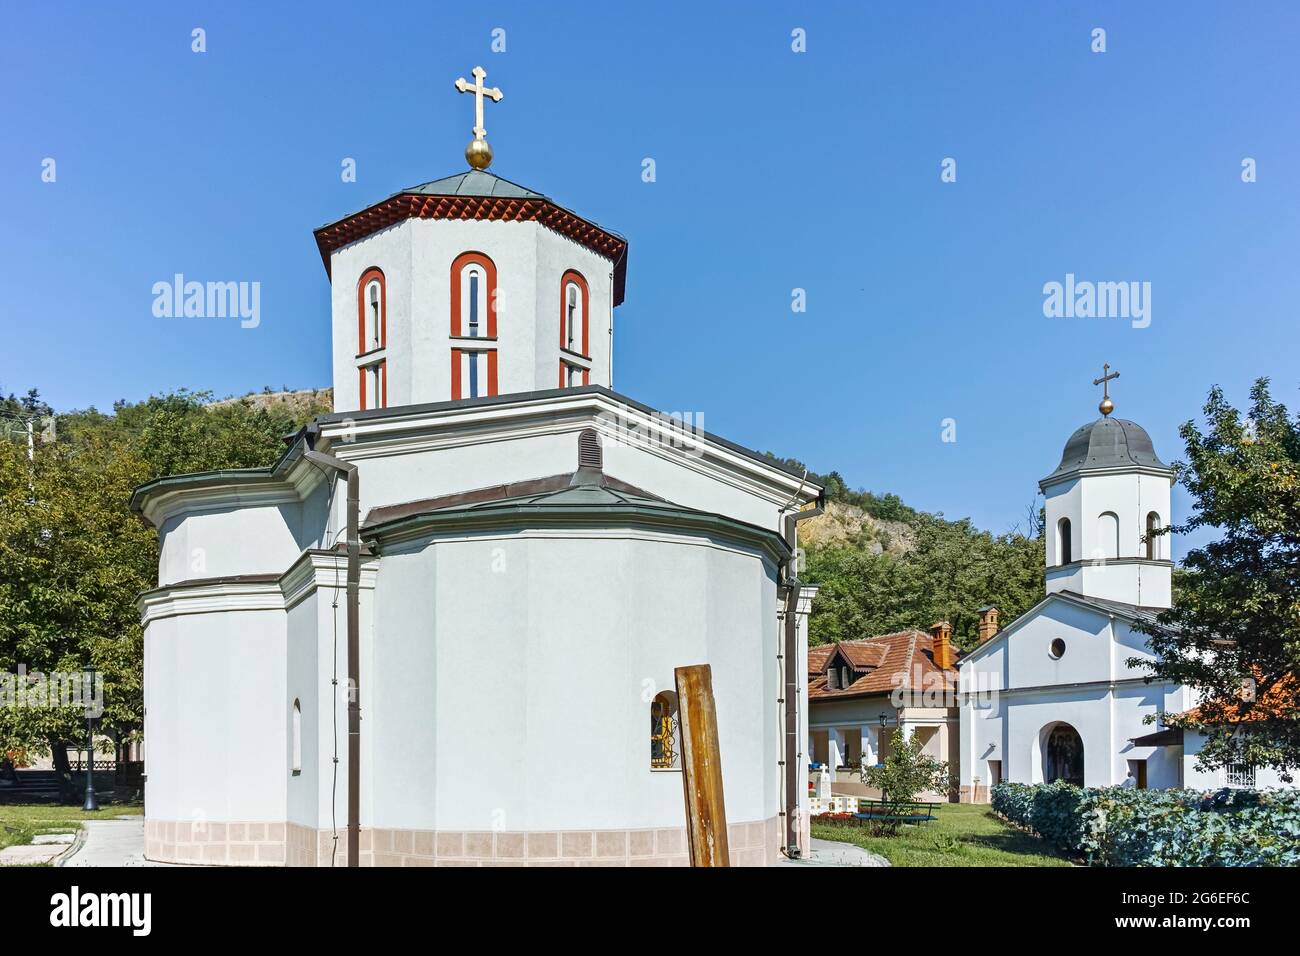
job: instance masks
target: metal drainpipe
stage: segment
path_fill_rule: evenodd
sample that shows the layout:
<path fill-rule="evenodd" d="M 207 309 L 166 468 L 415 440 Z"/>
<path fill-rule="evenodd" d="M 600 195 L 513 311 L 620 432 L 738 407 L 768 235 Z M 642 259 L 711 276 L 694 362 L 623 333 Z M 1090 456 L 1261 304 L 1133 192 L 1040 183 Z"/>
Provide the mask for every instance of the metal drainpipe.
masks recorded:
<path fill-rule="evenodd" d="M 788 589 L 785 608 L 784 675 L 785 738 L 784 753 L 785 777 L 785 816 L 786 854 L 790 859 L 799 858 L 798 827 L 799 785 L 801 760 L 798 747 L 799 727 L 799 702 L 798 698 L 799 670 L 797 611 L 801 587 L 798 577 L 797 534 L 797 523 L 824 513 L 824 491 L 814 508 L 786 515 L 784 519 L 784 537 L 792 552 L 786 566 L 786 584 Z"/>
<path fill-rule="evenodd" d="M 303 453 L 305 459 L 345 475 L 347 482 L 346 544 L 347 550 L 346 584 L 347 588 L 347 668 L 348 690 L 348 792 L 347 867 L 359 866 L 360 787 L 360 710 L 359 651 L 359 591 L 360 569 L 359 508 L 359 476 L 357 466 L 313 450 L 308 450 Z"/>

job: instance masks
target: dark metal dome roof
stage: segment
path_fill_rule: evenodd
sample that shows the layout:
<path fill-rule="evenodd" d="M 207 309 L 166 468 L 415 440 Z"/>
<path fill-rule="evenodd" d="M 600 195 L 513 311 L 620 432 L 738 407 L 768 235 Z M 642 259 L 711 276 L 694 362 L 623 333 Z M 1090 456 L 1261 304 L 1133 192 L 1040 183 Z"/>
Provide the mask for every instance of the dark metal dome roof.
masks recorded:
<path fill-rule="evenodd" d="M 1171 471 L 1170 467 L 1158 458 L 1149 435 L 1142 427 L 1132 421 L 1103 417 L 1081 427 L 1074 432 L 1066 443 L 1060 463 L 1054 472 L 1042 480 L 1041 485 L 1049 484 L 1079 470 L 1107 469 L 1126 470 L 1138 467 Z"/>

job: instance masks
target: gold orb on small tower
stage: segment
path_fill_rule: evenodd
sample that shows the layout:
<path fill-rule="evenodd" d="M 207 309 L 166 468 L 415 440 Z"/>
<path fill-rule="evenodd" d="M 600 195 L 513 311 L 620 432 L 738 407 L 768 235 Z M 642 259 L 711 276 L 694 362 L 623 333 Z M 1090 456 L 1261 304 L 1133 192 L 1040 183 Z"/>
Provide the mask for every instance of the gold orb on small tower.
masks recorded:
<path fill-rule="evenodd" d="M 486 73 L 481 66 L 476 66 L 472 72 L 475 81 L 472 85 L 462 77 L 455 82 L 455 88 L 461 93 L 472 92 L 475 97 L 475 124 L 473 128 L 474 138 L 466 148 L 465 155 L 468 163 L 474 170 L 486 170 L 493 160 L 493 152 L 486 140 L 483 100 L 485 96 L 499 103 L 504 95 L 499 88 L 488 88 L 484 84 Z"/>

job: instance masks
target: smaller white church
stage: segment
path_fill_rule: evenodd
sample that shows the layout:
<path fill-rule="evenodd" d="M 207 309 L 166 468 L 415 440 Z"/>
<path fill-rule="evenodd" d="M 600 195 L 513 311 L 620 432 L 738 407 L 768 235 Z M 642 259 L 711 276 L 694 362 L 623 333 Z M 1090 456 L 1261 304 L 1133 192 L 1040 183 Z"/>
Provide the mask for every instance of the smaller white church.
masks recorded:
<path fill-rule="evenodd" d="M 960 793 L 962 801 L 987 802 L 990 787 L 1004 780 L 1031 784 L 1063 780 L 1083 786 L 1127 785 L 1142 788 L 1196 788 L 1280 786 L 1277 772 L 1243 766 L 1206 773 L 1195 768 L 1201 735 L 1164 726 L 1163 716 L 1186 712 L 1197 704 L 1192 689 L 1170 682 L 1146 680 L 1147 670 L 1127 665 L 1129 659 L 1151 658 L 1146 635 L 1137 628 L 1171 606 L 1170 537 L 1151 534 L 1169 524 L 1173 469 L 1159 459 L 1147 432 L 1135 422 L 1110 417 L 1114 407 L 1107 392 L 1099 408 L 1103 416 L 1072 433 L 1056 469 L 1039 483 L 1046 502 L 1046 598 L 996 635 L 981 631 L 982 643 L 959 661 L 960 741 Z M 1098 385 L 1119 376 L 1107 367 Z"/>

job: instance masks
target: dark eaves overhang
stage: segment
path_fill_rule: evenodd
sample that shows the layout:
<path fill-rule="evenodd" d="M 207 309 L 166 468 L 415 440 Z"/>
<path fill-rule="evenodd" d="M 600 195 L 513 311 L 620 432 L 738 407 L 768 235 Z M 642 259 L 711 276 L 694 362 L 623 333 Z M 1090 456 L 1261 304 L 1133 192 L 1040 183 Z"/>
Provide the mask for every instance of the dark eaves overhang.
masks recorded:
<path fill-rule="evenodd" d="M 1135 746 L 1150 746 L 1154 747 L 1173 746 L 1182 746 L 1184 742 L 1184 733 L 1182 728 L 1168 728 L 1141 737 L 1131 738 L 1131 743 Z"/>
<path fill-rule="evenodd" d="M 260 468 L 226 469 L 161 477 L 142 484 L 134 490 L 129 502 L 130 510 L 143 519 L 148 499 L 172 491 L 191 491 L 235 485 L 250 487 L 283 483 L 289 471 L 298 461 L 305 450 L 313 445 L 317 430 L 313 424 L 304 427 L 288 440 L 288 446 L 274 465 Z"/>
<path fill-rule="evenodd" d="M 625 238 L 581 217 L 544 196 L 536 194 L 500 196 L 437 194 L 403 191 L 335 222 L 316 228 L 314 234 L 327 274 L 331 273 L 331 257 L 334 251 L 404 220 L 413 219 L 494 221 L 531 221 L 580 244 L 613 264 L 614 306 L 621 305 L 624 300 L 627 268 L 628 242 Z"/>
<path fill-rule="evenodd" d="M 677 506 L 622 502 L 604 504 L 506 502 L 500 504 L 429 511 L 362 526 L 361 535 L 364 542 L 380 549 L 385 543 L 465 530 L 492 530 L 523 527 L 607 527 L 624 523 L 675 532 L 692 531 L 719 536 L 760 548 L 778 563 L 791 557 L 789 547 L 777 532 L 720 515 Z"/>

